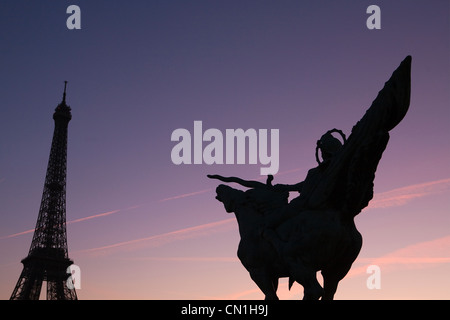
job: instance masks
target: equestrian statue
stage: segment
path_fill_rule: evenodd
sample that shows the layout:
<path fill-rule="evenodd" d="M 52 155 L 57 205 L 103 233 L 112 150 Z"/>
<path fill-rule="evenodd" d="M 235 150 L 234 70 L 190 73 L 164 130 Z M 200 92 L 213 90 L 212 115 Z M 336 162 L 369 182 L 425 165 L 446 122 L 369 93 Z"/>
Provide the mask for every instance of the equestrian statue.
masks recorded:
<path fill-rule="evenodd" d="M 374 181 L 376 169 L 389 140 L 389 131 L 399 124 L 407 112 L 410 102 L 411 56 L 407 56 L 393 73 L 362 118 L 354 125 L 348 139 L 341 130 L 333 129 L 328 131 L 318 140 L 315 155 L 318 165 L 308 171 L 305 180 L 294 185 L 272 184 L 273 176 L 269 174 L 266 183 L 216 175 L 207 175 L 212 179 L 217 179 L 226 183 L 236 183 L 249 189 L 243 191 L 221 184 L 216 188 L 216 199 L 222 202 L 227 212 L 234 212 L 239 226 L 240 240 L 237 255 L 253 280 L 264 294 L 266 299 L 277 299 L 278 278 L 289 277 L 289 289 L 295 281 L 304 287 L 304 299 L 333 299 L 339 283 L 347 274 L 358 255 L 362 246 L 362 237 L 355 226 L 354 219 L 369 203 L 373 196 Z M 315 276 L 319 270 L 323 277 L 323 288 Z M 300 192 L 299 196 L 289 201 L 289 192 Z"/>

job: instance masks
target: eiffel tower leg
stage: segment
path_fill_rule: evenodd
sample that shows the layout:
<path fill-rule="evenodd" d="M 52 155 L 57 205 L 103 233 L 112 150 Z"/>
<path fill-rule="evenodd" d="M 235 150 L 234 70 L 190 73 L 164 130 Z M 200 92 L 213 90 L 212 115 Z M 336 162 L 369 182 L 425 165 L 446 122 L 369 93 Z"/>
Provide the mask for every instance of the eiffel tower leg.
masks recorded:
<path fill-rule="evenodd" d="M 63 281 L 52 281 L 47 283 L 47 300 L 77 300 L 77 297 L 75 289 L 69 289 L 67 285 L 66 280 L 61 280 Z"/>
<path fill-rule="evenodd" d="M 43 279 L 43 273 L 36 270 L 28 266 L 24 266 L 22 272 L 10 298 L 10 300 L 39 300 Z"/>
<path fill-rule="evenodd" d="M 67 282 L 70 276 L 67 272 L 68 267 L 74 262 L 68 259 L 62 259 L 57 261 L 53 260 L 47 266 L 47 300 L 77 300 L 76 292 L 74 288 L 70 288 Z"/>

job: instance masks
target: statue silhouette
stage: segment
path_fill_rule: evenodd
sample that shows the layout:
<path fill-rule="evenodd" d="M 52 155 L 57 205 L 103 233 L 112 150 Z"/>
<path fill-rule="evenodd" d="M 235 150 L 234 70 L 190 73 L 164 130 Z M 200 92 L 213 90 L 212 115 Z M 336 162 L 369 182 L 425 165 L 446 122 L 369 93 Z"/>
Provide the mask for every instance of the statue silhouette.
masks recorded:
<path fill-rule="evenodd" d="M 341 130 L 333 129 L 327 132 L 317 141 L 316 156 L 318 166 L 309 170 L 304 181 L 292 185 L 272 184 L 273 176 L 268 176 L 266 184 L 256 181 L 249 181 L 235 177 L 224 177 L 217 175 L 207 175 L 212 179 L 216 179 L 228 183 L 232 182 L 237 183 L 249 189 L 244 192 L 222 184 L 216 188 L 216 199 L 223 203 L 227 212 L 234 212 L 239 225 L 240 241 L 237 254 L 242 263 L 267 299 L 278 299 L 276 292 L 279 278 L 289 276 L 289 289 L 295 281 L 304 287 L 304 299 L 333 299 L 339 282 L 345 277 L 359 253 L 362 245 L 362 238 L 354 223 L 354 217 L 366 207 L 373 196 L 373 184 L 376 169 L 389 140 L 389 132 L 403 119 L 409 107 L 410 99 L 411 56 L 407 56 L 394 72 L 363 117 L 353 128 L 348 140 Z M 289 192 L 300 192 L 299 196 L 288 203 Z M 323 278 L 323 289 L 317 280 L 316 271 L 321 271 Z M 339 132 L 343 142 L 332 135 Z M 322 161 L 319 156 L 320 150 Z"/>

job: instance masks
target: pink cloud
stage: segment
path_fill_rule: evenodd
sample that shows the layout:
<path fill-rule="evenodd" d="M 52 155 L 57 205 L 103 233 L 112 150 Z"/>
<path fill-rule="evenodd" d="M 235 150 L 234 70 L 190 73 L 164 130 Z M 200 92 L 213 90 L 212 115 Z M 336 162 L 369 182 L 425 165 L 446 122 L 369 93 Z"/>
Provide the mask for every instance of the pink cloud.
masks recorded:
<path fill-rule="evenodd" d="M 355 263 L 365 263 L 365 265 L 357 268 L 354 268 L 349 272 L 348 277 L 356 276 L 361 274 L 365 274 L 368 266 L 371 265 L 378 265 L 383 271 L 406 267 L 411 268 L 423 268 L 431 265 L 446 264 L 450 264 L 450 235 L 432 240 L 414 244 L 400 249 L 380 257 L 374 258 L 358 258 Z"/>
<path fill-rule="evenodd" d="M 249 299 L 248 297 L 255 294 L 260 294 L 262 298 L 264 296 L 258 288 L 256 288 L 254 289 L 244 290 L 227 295 L 219 297 L 211 297 L 207 299 L 220 300 L 232 300 Z"/>
<path fill-rule="evenodd" d="M 377 265 L 381 268 L 381 272 L 393 271 L 399 268 L 425 268 L 432 265 L 446 264 L 450 264 L 450 235 L 440 238 L 411 245 L 392 252 L 383 256 L 375 258 L 358 258 L 356 264 L 364 264 L 363 266 L 353 267 L 347 275 L 346 278 L 356 277 L 362 275 L 368 276 L 367 269 L 369 265 Z M 250 299 L 260 299 L 264 296 L 258 288 L 252 288 L 254 289 L 244 290 L 217 297 L 210 297 L 210 299 L 223 299 L 227 300 Z M 298 284 L 294 284 L 290 292 L 287 288 L 286 277 L 282 280 L 280 279 L 278 294 L 279 298 L 284 300 L 293 299 L 300 299 L 302 290 Z M 319 275 L 319 281 L 321 280 Z"/>

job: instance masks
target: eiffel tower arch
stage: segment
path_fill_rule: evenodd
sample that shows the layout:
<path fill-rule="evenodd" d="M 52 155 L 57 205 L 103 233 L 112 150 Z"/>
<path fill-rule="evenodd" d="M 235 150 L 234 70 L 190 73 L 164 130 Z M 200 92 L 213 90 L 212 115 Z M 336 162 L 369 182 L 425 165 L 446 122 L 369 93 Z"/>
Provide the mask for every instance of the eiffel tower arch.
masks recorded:
<path fill-rule="evenodd" d="M 66 103 L 66 91 L 67 81 L 65 81 L 63 100 L 56 108 L 53 117 L 55 125 L 51 148 L 38 218 L 28 256 L 22 260 L 23 269 L 11 296 L 10 300 L 35 300 L 39 299 L 43 281 L 47 282 L 47 300 L 77 300 L 77 295 L 73 286 L 68 286 L 67 282 L 70 275 L 67 271 L 68 267 L 73 264 L 68 255 L 66 227 L 66 178 L 67 156 L 67 142 L 68 124 L 72 117 L 70 108 Z"/>

